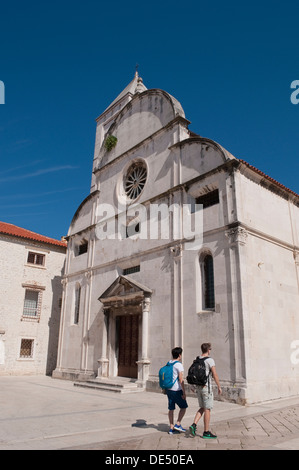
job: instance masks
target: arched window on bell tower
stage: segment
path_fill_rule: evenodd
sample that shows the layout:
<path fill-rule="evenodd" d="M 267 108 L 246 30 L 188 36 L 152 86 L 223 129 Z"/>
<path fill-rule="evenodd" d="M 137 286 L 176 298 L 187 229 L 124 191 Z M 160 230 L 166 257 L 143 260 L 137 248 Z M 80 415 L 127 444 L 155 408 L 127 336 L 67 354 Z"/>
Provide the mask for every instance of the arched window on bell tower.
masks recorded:
<path fill-rule="evenodd" d="M 215 307 L 214 279 L 214 267 L 213 258 L 211 254 L 206 254 L 203 259 L 202 264 L 202 270 L 203 292 L 203 309 L 214 309 Z"/>
<path fill-rule="evenodd" d="M 75 299 L 74 318 L 74 324 L 78 324 L 79 323 L 80 307 L 81 292 L 81 288 L 80 284 L 78 284 L 76 285 L 75 294 Z"/>

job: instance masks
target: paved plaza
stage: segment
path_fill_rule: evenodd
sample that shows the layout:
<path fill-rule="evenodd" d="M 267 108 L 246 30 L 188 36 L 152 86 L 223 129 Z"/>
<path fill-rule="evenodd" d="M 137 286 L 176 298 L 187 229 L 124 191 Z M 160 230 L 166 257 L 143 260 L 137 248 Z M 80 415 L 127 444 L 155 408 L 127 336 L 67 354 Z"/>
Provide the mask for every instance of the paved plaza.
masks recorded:
<path fill-rule="evenodd" d="M 299 450 L 299 398 L 283 399 L 251 406 L 242 406 L 222 401 L 215 401 L 211 422 L 211 430 L 219 437 L 215 440 L 204 440 L 201 436 L 203 423 L 199 422 L 197 437 L 191 437 L 188 430 L 185 434 L 168 435 L 168 421 L 167 398 L 161 393 L 144 392 L 125 394 L 75 387 L 73 382 L 55 379 L 43 376 L 34 376 L 18 377 L 0 377 L 0 450 L 79 450 L 134 451 L 149 450 L 153 451 L 212 450 Z M 188 429 L 198 407 L 196 398 L 188 397 L 188 408 L 182 424 Z"/>

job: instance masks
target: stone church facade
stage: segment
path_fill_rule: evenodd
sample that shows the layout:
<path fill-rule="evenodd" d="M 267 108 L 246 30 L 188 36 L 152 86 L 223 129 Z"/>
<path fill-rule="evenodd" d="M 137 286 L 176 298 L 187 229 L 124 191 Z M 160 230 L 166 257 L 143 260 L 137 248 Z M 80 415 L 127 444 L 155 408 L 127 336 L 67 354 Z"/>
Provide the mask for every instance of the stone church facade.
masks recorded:
<path fill-rule="evenodd" d="M 140 389 L 158 390 L 158 369 L 169 359 L 172 347 L 182 346 L 185 371 L 199 351 L 201 342 L 212 342 L 212 353 L 226 398 L 242 403 L 250 403 L 299 394 L 299 366 L 292 359 L 292 347 L 299 338 L 299 196 L 244 161 L 236 158 L 216 142 L 191 132 L 181 104 L 172 96 L 160 89 L 147 89 L 136 72 L 134 79 L 98 118 L 90 194 L 84 200 L 74 215 L 68 234 L 68 246 L 63 284 L 62 312 L 57 365 L 53 377 L 102 382 L 127 376 Z"/>

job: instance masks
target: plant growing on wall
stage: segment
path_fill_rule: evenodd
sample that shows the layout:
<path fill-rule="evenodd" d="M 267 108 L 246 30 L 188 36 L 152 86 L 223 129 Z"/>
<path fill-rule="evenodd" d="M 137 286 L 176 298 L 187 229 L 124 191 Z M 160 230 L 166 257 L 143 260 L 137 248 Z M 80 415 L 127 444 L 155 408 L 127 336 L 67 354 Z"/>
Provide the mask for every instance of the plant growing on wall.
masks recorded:
<path fill-rule="evenodd" d="M 116 146 L 117 142 L 117 138 L 115 136 L 111 135 L 110 135 L 105 139 L 105 143 L 104 144 L 105 148 L 108 152 L 110 151 Z"/>

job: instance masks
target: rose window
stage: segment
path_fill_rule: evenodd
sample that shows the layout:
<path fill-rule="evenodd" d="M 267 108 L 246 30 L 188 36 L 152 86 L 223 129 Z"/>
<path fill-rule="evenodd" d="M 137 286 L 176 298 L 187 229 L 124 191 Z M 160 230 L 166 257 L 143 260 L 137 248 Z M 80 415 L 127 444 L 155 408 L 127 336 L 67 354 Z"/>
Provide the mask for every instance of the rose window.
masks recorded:
<path fill-rule="evenodd" d="M 136 199 L 141 193 L 145 185 L 147 177 L 147 170 L 145 166 L 142 162 L 137 162 L 132 165 L 129 169 L 125 178 L 124 185 L 125 192 L 128 198 L 132 200 Z"/>

